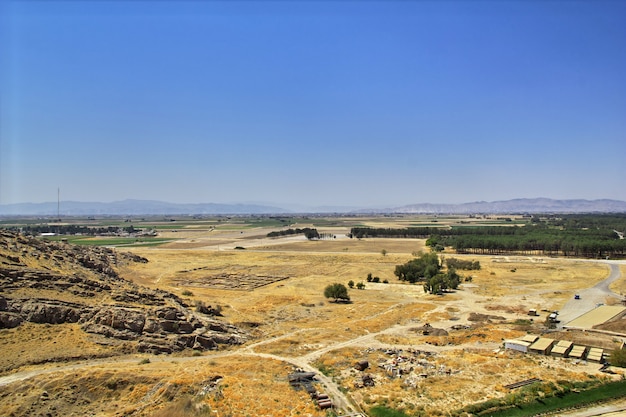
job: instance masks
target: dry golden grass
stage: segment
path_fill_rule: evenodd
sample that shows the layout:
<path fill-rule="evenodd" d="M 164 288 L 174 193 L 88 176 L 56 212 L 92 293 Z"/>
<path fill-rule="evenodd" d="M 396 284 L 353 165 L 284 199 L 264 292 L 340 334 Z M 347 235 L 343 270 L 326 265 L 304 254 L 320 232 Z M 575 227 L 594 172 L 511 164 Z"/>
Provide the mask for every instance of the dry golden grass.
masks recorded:
<path fill-rule="evenodd" d="M 365 409 L 379 403 L 410 410 L 425 410 L 431 415 L 503 394 L 502 385 L 531 377 L 579 380 L 597 372 L 597 367 L 577 365 L 564 360 L 492 352 L 504 340 L 522 335 L 529 329 L 509 323 L 526 316 L 527 308 L 559 309 L 576 289 L 589 287 L 608 276 L 606 265 L 548 258 L 520 257 L 461 256 L 445 252 L 443 256 L 479 260 L 482 270 L 460 273 L 473 276 L 459 291 L 441 296 L 425 295 L 422 286 L 400 283 L 393 274 L 395 266 L 413 258 L 412 253 L 424 249 L 424 240 L 374 239 L 334 239 L 315 242 L 264 238 L 268 229 L 247 229 L 235 224 L 165 232 L 160 236 L 183 239 L 160 247 L 134 247 L 129 250 L 150 260 L 147 264 L 128 265 L 120 270 L 120 275 L 141 285 L 173 291 L 192 305 L 196 301 L 221 306 L 225 320 L 249 329 L 253 338 L 245 346 L 197 357 L 150 357 L 151 363 L 140 365 L 136 357 L 130 362 L 70 370 L 29 379 L 16 398 L 0 389 L 0 415 L 28 415 L 27 403 L 36 401 L 44 390 L 58 396 L 57 411 L 72 411 L 71 401 L 88 401 L 81 410 L 98 416 L 127 415 L 186 415 L 217 410 L 220 415 L 281 415 L 323 416 L 305 392 L 295 392 L 286 379 L 294 367 L 287 362 L 310 361 L 328 373 Z M 12 359 L 0 358 L 0 369 L 15 368 L 50 358 L 68 359 L 79 352 L 87 357 L 122 351 L 96 345 L 75 325 L 54 326 L 57 332 L 52 334 L 46 325 L 28 325 L 0 332 L 0 346 Z M 424 370 L 428 377 L 411 380 L 390 378 L 377 364 L 390 358 L 378 349 L 391 346 L 414 346 L 439 352 L 436 356 L 418 357 L 434 366 Z M 332 303 L 323 296 L 324 287 L 335 282 L 346 284 L 350 281 L 366 283 L 365 290 L 350 290 L 351 304 Z M 368 359 L 377 384 L 370 388 L 354 388 L 361 375 L 352 366 L 359 359 Z M 247 291 L 234 283 L 261 277 L 278 277 L 282 280 Z M 506 317 L 507 324 L 468 322 L 470 312 Z M 370 219 L 365 222 L 370 226 L 404 227 L 416 224 L 404 219 L 384 220 Z M 450 332 L 447 336 L 427 336 L 412 330 L 427 323 Z M 198 397 L 211 378 L 223 376 L 219 384 Z M 368 274 L 389 280 L 389 284 L 365 282 Z M 255 357 L 254 353 L 281 356 L 285 361 Z M 469 330 L 450 330 L 454 324 L 473 325 Z M 614 291 L 626 290 L 624 278 L 615 284 Z M 30 345 L 32 339 L 42 341 L 38 353 Z M 326 232 L 340 234 L 345 228 L 328 228 Z M 67 391 L 68 383 L 85 388 Z M 224 278 L 232 277 L 232 289 Z M 222 287 L 214 288 L 218 276 Z M 230 250 L 237 245 L 247 250 Z"/>
<path fill-rule="evenodd" d="M 79 324 L 64 324 L 58 325 L 44 324 L 24 323 L 16 328 L 0 330 L 0 371 L 6 371 L 23 367 L 27 365 L 51 362 L 59 362 L 71 360 L 118 355 L 125 352 L 125 343 L 120 342 L 113 346 L 107 347 L 94 343 L 89 335 L 81 330 Z"/>
<path fill-rule="evenodd" d="M 518 307 L 557 310 L 568 300 L 573 296 L 577 289 L 590 287 L 608 277 L 609 269 L 607 265 L 588 262 L 549 258 L 525 257 L 490 257 L 470 258 L 479 259 L 481 263 L 481 271 L 470 271 L 473 278 L 472 284 L 477 286 L 472 290 L 476 294 L 487 298 L 488 304 L 501 305 L 512 305 Z"/>
<path fill-rule="evenodd" d="M 425 245 L 425 241 L 420 239 L 341 239 L 337 240 L 303 241 L 290 243 L 273 245 L 261 246 L 256 249 L 288 251 L 314 252 L 361 253 L 378 254 L 382 258 L 382 251 L 385 250 L 388 256 L 396 254 L 405 255 L 429 250 Z"/>
<path fill-rule="evenodd" d="M 278 361 L 249 357 L 227 356 L 214 359 L 200 358 L 152 358 L 151 362 L 143 364 L 137 359 L 117 365 L 95 366 L 45 375 L 27 381 L 12 390 L 0 389 L 0 415 L 28 415 L 28 405 L 41 400 L 44 390 L 55 415 L 78 415 L 73 411 L 77 405 L 81 406 L 81 415 L 91 414 L 102 416 L 122 415 L 133 416 L 151 416 L 163 411 L 168 415 L 174 415 L 186 406 L 181 402 L 187 398 L 197 410 L 219 410 L 219 415 L 243 416 L 247 415 L 270 416 L 300 415 L 314 417 L 323 415 L 304 391 L 296 391 L 288 384 L 287 376 L 294 368 Z M 219 382 L 211 382 L 220 377 Z M 187 410 L 183 415 L 191 415 Z"/>
<path fill-rule="evenodd" d="M 621 273 L 621 278 L 615 282 L 610 286 L 610 289 L 614 292 L 623 296 L 626 296 L 626 265 L 621 265 L 619 266 Z"/>
<path fill-rule="evenodd" d="M 254 346 L 254 352 L 297 358 L 396 326 L 420 326 L 427 322 L 449 328 L 458 320 L 466 323 L 470 312 L 476 311 L 495 316 L 504 315 L 510 321 L 519 318 L 525 319 L 528 308 L 558 309 L 576 288 L 587 287 L 607 277 L 608 269 L 605 265 L 548 258 L 510 257 L 474 257 L 443 254 L 447 257 L 462 257 L 481 261 L 482 270 L 463 273 L 473 278 L 462 291 L 441 297 L 424 294 L 422 286 L 399 283 L 393 274 L 395 266 L 412 259 L 411 253 L 423 249 L 423 241 L 344 239 L 331 241 L 275 243 L 242 251 L 188 250 L 183 251 L 160 248 L 137 248 L 133 251 L 151 260 L 148 264 L 137 265 L 124 273 L 143 283 L 181 293 L 186 289 L 194 294 L 188 300 L 202 300 L 209 304 L 221 304 L 226 319 L 235 323 L 256 323 Z M 449 336 L 426 336 L 410 331 L 388 331 L 348 348 L 323 354 L 316 364 L 330 370 L 356 401 L 366 407 L 381 403 L 413 410 L 423 409 L 431 411 L 453 408 L 500 394 L 503 381 L 513 382 L 528 377 L 586 378 L 585 373 L 564 367 L 545 373 L 537 359 L 520 356 L 504 357 L 478 351 L 474 353 L 455 350 L 438 357 L 436 365 L 458 370 L 451 376 L 430 376 L 411 389 L 399 380 L 384 378 L 374 388 L 354 389 L 356 375 L 350 370 L 366 345 L 430 346 L 448 349 L 455 346 L 485 346 L 488 352 L 504 340 L 522 335 L 528 330 L 499 324 L 475 324 L 470 330 L 450 331 Z M 216 272 L 246 275 L 284 275 L 287 279 L 251 291 L 215 290 L 196 284 Z M 349 280 L 366 283 L 366 290 L 350 290 L 351 304 L 335 304 L 323 298 L 323 288 L 334 281 L 346 284 Z M 368 273 L 389 280 L 389 284 L 365 282 Z M 441 396 L 441 384 L 451 387 L 449 396 Z M 249 396 L 260 395 L 261 390 L 250 388 Z M 377 352 L 365 356 L 375 364 Z M 497 376 L 502 369 L 506 370 L 502 379 Z M 245 372 L 232 374 L 244 379 Z M 382 248 L 388 251 L 386 257 L 381 254 Z"/>

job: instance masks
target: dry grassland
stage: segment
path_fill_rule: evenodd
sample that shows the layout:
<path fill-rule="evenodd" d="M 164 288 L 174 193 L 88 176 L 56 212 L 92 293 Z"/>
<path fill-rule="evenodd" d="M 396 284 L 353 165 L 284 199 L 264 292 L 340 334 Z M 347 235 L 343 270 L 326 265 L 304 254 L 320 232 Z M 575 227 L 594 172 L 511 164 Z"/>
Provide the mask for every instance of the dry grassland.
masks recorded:
<path fill-rule="evenodd" d="M 299 238 L 266 239 L 266 229 L 241 229 L 234 225 L 232 230 L 179 230 L 161 234 L 182 239 L 159 247 L 133 247 L 128 250 L 149 259 L 149 263 L 128 265 L 120 270 L 120 275 L 141 285 L 175 292 L 192 305 L 197 302 L 220 307 L 225 320 L 247 329 L 253 338 L 245 346 L 194 356 L 149 357 L 150 363 L 140 364 L 137 357 L 99 365 L 77 367 L 28 379 L 13 393 L 16 399 L 2 399 L 0 415 L 29 415 L 25 404 L 40 402 L 44 391 L 54 400 L 49 405 L 71 417 L 73 404 L 81 404 L 80 412 L 99 416 L 128 415 L 191 415 L 216 409 L 220 416 L 324 416 L 305 392 L 292 389 L 286 378 L 297 366 L 317 366 L 360 409 L 380 404 L 435 415 L 505 393 L 502 385 L 532 377 L 549 380 L 584 380 L 599 375 L 597 365 L 578 365 L 568 360 L 496 352 L 504 340 L 540 330 L 544 315 L 531 324 L 527 315 L 528 308 L 558 310 L 577 290 L 592 286 L 609 275 L 607 265 L 550 258 L 463 256 L 446 253 L 442 256 L 480 260 L 480 271 L 460 271 L 473 277 L 456 292 L 438 296 L 425 294 L 421 285 L 401 284 L 393 274 L 395 266 L 413 258 L 412 253 L 424 250 L 424 240 L 376 239 L 349 239 L 341 236 L 342 228 L 327 229 L 338 234 L 336 239 L 310 242 Z M 25 324 L 16 338 L 17 329 L 0 331 L 0 348 L 21 360 L 11 364 L 0 356 L 0 369 L 17 368 L 51 358 L 95 357 L 124 351 L 123 345 L 104 348 L 94 343 L 74 325 L 55 326 L 54 334 L 45 326 Z M 413 367 L 422 369 L 423 378 L 392 378 L 378 365 L 393 359 L 387 349 L 412 350 Z M 335 282 L 346 284 L 350 281 L 365 283 L 365 290 L 350 290 L 351 303 L 333 303 L 323 297 L 324 287 Z M 358 388 L 362 373 L 353 369 L 356 360 L 369 360 L 375 386 Z M 446 336 L 424 335 L 421 329 L 426 323 L 448 332 Z M 390 283 L 367 283 L 366 278 L 369 273 Z M 38 352 L 29 348 L 30 338 L 42 341 Z M 624 278 L 614 285 L 613 291 L 626 291 Z M 452 331 L 454 325 L 468 328 Z M 385 220 L 384 227 L 396 227 Z"/>
<path fill-rule="evenodd" d="M 23 370 L 25 366 L 72 360 L 114 356 L 128 351 L 122 341 L 106 347 L 93 342 L 88 334 L 81 330 L 79 324 L 63 324 L 59 325 L 24 323 L 17 328 L 0 330 L 0 373 L 15 369 Z"/>
<path fill-rule="evenodd" d="M 552 310 L 557 310 L 580 289 L 590 287 L 607 278 L 610 268 L 606 265 L 582 261 L 567 260 L 551 258 L 517 257 L 480 257 L 481 269 L 477 274 L 471 273 L 475 277 L 471 283 L 477 285 L 474 292 L 486 298 L 486 302 L 501 305 L 522 305 L 529 308 Z"/>
<path fill-rule="evenodd" d="M 614 283 L 610 286 L 610 289 L 614 292 L 621 295 L 626 296 L 626 279 L 622 278 Z M 626 278 L 626 265 L 620 265 L 621 276 Z"/>
<path fill-rule="evenodd" d="M 74 416 L 95 415 L 99 416 L 156 415 L 196 415 L 184 408 L 183 402 L 188 402 L 203 415 L 210 415 L 212 410 L 219 410 L 219 415 L 246 416 L 278 416 L 297 415 L 322 416 L 305 392 L 295 392 L 288 383 L 286 376 L 294 368 L 279 361 L 266 359 L 261 361 L 243 356 L 231 356 L 207 360 L 203 358 L 151 358 L 150 363 L 143 363 L 138 358 L 116 364 L 96 365 L 56 373 L 44 374 L 35 379 L 26 380 L 10 392 L 0 392 L 0 415 L 32 415 L 29 411 L 34 409 L 50 411 L 52 415 Z"/>
<path fill-rule="evenodd" d="M 429 415 L 503 394 L 502 385 L 531 377 L 553 380 L 563 379 L 580 380 L 597 373 L 597 366 L 574 365 L 566 360 L 509 354 L 493 354 L 504 339 L 513 338 L 533 330 L 532 325 L 514 323 L 528 320 L 528 308 L 557 310 L 580 288 L 586 288 L 606 278 L 609 271 L 606 265 L 548 258 L 465 256 L 444 253 L 444 257 L 462 257 L 481 261 L 482 270 L 463 273 L 473 276 L 458 292 L 441 296 L 425 295 L 421 286 L 399 283 L 393 274 L 395 266 L 412 258 L 411 253 L 425 249 L 423 240 L 343 239 L 315 241 L 276 239 L 269 244 L 263 239 L 254 239 L 247 250 L 219 250 L 215 248 L 176 250 L 169 248 L 137 248 L 132 251 L 150 259 L 150 263 L 135 266 L 123 274 L 142 284 L 177 292 L 192 291 L 187 301 L 221 305 L 226 320 L 249 327 L 255 338 L 250 344 L 249 352 L 274 355 L 292 363 L 303 359 L 330 372 L 336 382 L 345 388 L 354 401 L 366 408 L 380 403 L 409 410 L 427 410 Z M 353 367 L 355 359 L 368 359 L 375 366 L 386 355 L 378 350 L 387 347 L 410 348 L 417 346 L 429 347 L 439 353 L 429 360 L 438 369 L 451 369 L 451 374 L 432 374 L 422 380 L 410 381 L 389 378 L 381 368 L 372 369 L 377 384 L 370 388 L 355 388 L 359 374 Z M 244 384 L 252 378 L 276 382 L 287 375 L 290 365 L 283 364 L 281 373 L 268 373 L 258 366 L 259 358 L 240 357 L 240 369 L 229 374 L 229 387 Z M 350 280 L 366 283 L 366 290 L 350 290 L 351 304 L 335 304 L 322 297 L 325 286 L 334 282 L 346 283 Z M 261 397 L 270 386 L 261 385 L 227 391 L 223 400 L 211 404 L 217 408 L 246 403 L 245 398 Z M 246 280 L 270 276 L 281 280 L 243 292 L 236 277 Z M 448 330 L 448 336 L 423 336 L 418 328 L 426 323 Z M 389 284 L 365 282 L 368 273 L 389 280 Z M 468 330 L 450 331 L 455 323 L 471 326 Z M 471 322 L 470 313 L 480 313 L 485 321 Z M 226 288 L 224 276 L 232 277 L 233 289 Z M 295 395 L 287 389 L 279 403 Z M 213 288 L 212 282 L 221 279 L 220 289 Z"/>
<path fill-rule="evenodd" d="M 285 251 L 324 252 L 364 253 L 377 254 L 382 257 L 382 251 L 385 250 L 388 256 L 395 254 L 399 254 L 403 255 L 427 251 L 424 240 L 412 239 L 344 239 L 335 240 L 307 241 L 300 241 L 292 243 L 261 246 L 254 249 L 280 250 Z"/>

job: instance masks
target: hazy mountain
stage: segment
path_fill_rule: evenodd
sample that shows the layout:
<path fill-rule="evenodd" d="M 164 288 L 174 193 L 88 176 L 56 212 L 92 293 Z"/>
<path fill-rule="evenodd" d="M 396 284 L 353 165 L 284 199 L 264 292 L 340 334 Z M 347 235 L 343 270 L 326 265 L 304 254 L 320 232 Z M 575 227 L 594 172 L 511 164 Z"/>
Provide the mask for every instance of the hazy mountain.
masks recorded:
<path fill-rule="evenodd" d="M 135 200 L 130 199 L 111 203 L 89 202 L 61 201 L 59 213 L 64 216 L 71 215 L 169 215 L 192 214 L 198 215 L 205 214 L 261 214 L 284 213 L 289 211 L 276 207 L 247 204 L 220 204 L 210 203 L 184 204 L 147 200 Z M 57 202 L 47 202 L 45 203 L 28 203 L 4 205 L 0 205 L 0 215 L 33 215 L 52 216 L 57 215 Z"/>
<path fill-rule="evenodd" d="M 358 209 L 354 207 L 331 206 L 307 208 L 303 206 L 289 206 L 288 209 L 271 205 L 253 204 L 226 204 L 208 203 L 184 204 L 147 200 L 126 200 L 108 203 L 63 201 L 60 205 L 60 214 L 64 216 L 89 215 L 178 215 L 253 214 L 322 213 L 345 213 L 362 214 L 373 213 L 438 214 L 507 213 L 607 213 L 626 212 L 626 202 L 606 199 L 598 200 L 559 200 L 544 198 L 518 199 L 488 202 L 483 201 L 458 204 L 436 204 L 430 203 L 416 204 L 393 208 L 373 209 Z M 57 212 L 57 202 L 28 203 L 0 205 L 0 215 L 55 216 Z"/>
<path fill-rule="evenodd" d="M 605 199 L 595 200 L 574 199 L 570 200 L 558 200 L 546 198 L 535 198 L 531 199 L 516 199 L 500 201 L 487 202 L 483 201 L 458 204 L 433 204 L 429 203 L 409 205 L 387 210 L 396 213 L 439 213 L 460 214 L 483 213 L 603 213 L 626 212 L 626 202 L 622 201 Z"/>

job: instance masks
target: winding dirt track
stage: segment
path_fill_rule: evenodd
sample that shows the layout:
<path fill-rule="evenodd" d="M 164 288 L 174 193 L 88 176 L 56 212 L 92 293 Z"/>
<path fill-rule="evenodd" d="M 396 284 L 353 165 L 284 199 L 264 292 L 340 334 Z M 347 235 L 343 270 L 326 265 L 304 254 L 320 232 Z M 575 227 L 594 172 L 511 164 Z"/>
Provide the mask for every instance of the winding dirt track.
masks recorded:
<path fill-rule="evenodd" d="M 620 295 L 615 293 L 610 290 L 609 286 L 621 277 L 620 264 L 624 264 L 624 261 L 602 261 L 601 264 L 608 264 L 610 268 L 609 276 L 604 280 L 589 288 L 579 290 L 580 299 L 571 299 L 565 304 L 559 312 L 560 327 L 580 316 L 594 309 L 599 304 L 605 303 L 607 298 L 612 298 L 621 299 Z"/>

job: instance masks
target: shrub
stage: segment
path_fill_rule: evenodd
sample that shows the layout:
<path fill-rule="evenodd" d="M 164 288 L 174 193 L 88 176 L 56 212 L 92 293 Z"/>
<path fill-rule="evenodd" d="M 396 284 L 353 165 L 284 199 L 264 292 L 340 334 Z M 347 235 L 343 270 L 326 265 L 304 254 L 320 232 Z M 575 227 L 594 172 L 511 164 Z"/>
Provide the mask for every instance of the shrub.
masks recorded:
<path fill-rule="evenodd" d="M 618 348 L 612 351 L 611 352 L 609 358 L 609 363 L 613 366 L 626 368 L 626 349 L 620 349 Z"/>
<path fill-rule="evenodd" d="M 325 288 L 324 293 L 325 298 L 334 298 L 335 302 L 339 302 L 339 300 L 347 301 L 351 300 L 350 299 L 347 288 L 343 284 L 337 283 L 329 285 Z"/>

